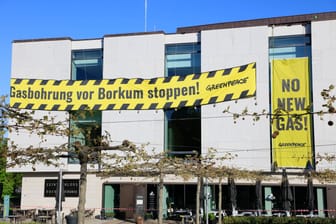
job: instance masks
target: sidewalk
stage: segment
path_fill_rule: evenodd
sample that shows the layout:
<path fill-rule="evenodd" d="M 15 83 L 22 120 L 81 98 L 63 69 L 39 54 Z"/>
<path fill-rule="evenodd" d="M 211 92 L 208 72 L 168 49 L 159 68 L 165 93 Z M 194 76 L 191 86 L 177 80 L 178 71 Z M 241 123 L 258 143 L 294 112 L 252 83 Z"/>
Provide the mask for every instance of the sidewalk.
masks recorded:
<path fill-rule="evenodd" d="M 135 222 L 128 221 L 124 220 L 114 219 L 107 220 L 103 220 L 92 217 L 87 217 L 89 218 L 85 218 L 85 224 L 133 224 L 131 223 L 135 224 Z M 18 220 L 14 221 L 14 220 L 0 218 L 0 223 L 30 223 L 34 222 L 34 221 L 30 219 L 22 220 Z M 55 223 L 54 219 L 53 221 L 50 220 L 45 223 Z M 63 219 L 62 223 L 65 224 L 67 223 L 65 219 Z M 38 223 L 40 222 L 35 222 Z M 155 223 L 157 223 L 156 221 Z"/>
<path fill-rule="evenodd" d="M 99 219 L 92 217 L 88 218 L 85 219 L 85 224 L 119 224 L 132 223 L 131 221 L 121 220 L 117 219 L 113 218 L 115 219 L 109 219 L 105 220 Z M 136 222 L 132 222 L 134 223 Z"/>
<path fill-rule="evenodd" d="M 85 224 L 135 224 L 135 221 L 129 220 L 120 220 L 115 218 L 111 219 L 106 219 L 104 220 L 93 217 L 89 217 L 85 218 Z M 149 219 L 144 221 L 143 224 L 157 224 L 158 220 Z M 15 223 L 13 220 L 5 219 L 0 218 L 0 223 Z M 24 220 L 16 221 L 16 223 L 28 223 L 32 223 L 32 220 L 28 219 Z M 176 224 L 176 221 L 168 220 L 163 220 L 163 223 L 166 224 Z M 63 224 L 65 224 L 67 223 L 65 219 L 63 220 Z M 54 221 L 49 221 L 45 223 L 54 223 Z"/>
<path fill-rule="evenodd" d="M 85 219 L 85 224 L 128 224 L 135 223 L 135 221 L 128 220 L 124 220 L 114 219 L 116 218 L 109 220 L 103 220 L 97 219 L 93 217 L 90 217 Z M 144 224 L 157 224 L 158 220 L 149 219 L 144 221 Z M 163 223 L 168 224 L 176 224 L 176 221 L 168 220 L 163 220 Z"/>

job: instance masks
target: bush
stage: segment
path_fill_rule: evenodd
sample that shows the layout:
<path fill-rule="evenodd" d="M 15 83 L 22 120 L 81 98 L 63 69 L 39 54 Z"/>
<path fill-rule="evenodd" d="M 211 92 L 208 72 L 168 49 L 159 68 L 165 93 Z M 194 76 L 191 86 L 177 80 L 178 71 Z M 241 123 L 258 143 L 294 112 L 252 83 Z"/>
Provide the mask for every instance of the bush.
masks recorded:
<path fill-rule="evenodd" d="M 213 213 L 209 213 L 208 216 L 209 220 L 212 221 L 216 219 L 215 214 Z"/>
<path fill-rule="evenodd" d="M 153 214 L 148 212 L 147 214 L 146 212 L 144 216 L 145 220 L 149 219 L 153 219 Z"/>

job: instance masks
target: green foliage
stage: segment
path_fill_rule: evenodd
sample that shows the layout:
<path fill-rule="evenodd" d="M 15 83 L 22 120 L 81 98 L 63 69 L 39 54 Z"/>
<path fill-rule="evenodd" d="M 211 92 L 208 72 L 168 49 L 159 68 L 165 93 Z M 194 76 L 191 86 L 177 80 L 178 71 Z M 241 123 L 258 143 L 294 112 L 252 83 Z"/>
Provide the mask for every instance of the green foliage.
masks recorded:
<path fill-rule="evenodd" d="M 21 185 L 22 176 L 21 174 L 13 173 L 6 173 L 6 170 L 4 169 L 0 169 L 0 181 L 3 185 L 3 191 L 2 195 L 13 195 L 15 188 L 20 187 Z"/>
<path fill-rule="evenodd" d="M 144 217 L 145 215 L 144 219 L 145 217 L 145 220 L 149 219 L 153 219 L 153 217 L 152 213 L 145 213 Z"/>
<path fill-rule="evenodd" d="M 209 213 L 208 216 L 209 220 L 212 221 L 216 219 L 215 214 L 213 213 Z"/>
<path fill-rule="evenodd" d="M 113 212 L 106 212 L 105 215 L 107 219 L 110 219 L 114 217 L 115 215 L 115 213 Z"/>
<path fill-rule="evenodd" d="M 0 181 L 3 185 L 3 191 L 1 196 L 0 194 L 0 198 L 2 198 L 2 195 L 13 195 L 15 188 L 21 186 L 22 175 L 17 173 L 7 173 L 6 170 L 6 158 L 5 156 L 1 156 L 0 159 Z M 6 135 L 3 133 L 1 133 L 0 138 L 0 155 L 5 155 L 6 154 L 7 144 L 7 140 L 4 136 Z"/>

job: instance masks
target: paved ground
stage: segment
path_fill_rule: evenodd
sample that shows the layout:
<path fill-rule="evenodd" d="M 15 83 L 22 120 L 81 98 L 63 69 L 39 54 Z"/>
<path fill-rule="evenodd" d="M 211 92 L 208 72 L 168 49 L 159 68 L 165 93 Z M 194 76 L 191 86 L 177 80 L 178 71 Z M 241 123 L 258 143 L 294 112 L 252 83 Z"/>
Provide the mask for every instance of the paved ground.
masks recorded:
<path fill-rule="evenodd" d="M 92 217 L 85 219 L 85 224 L 133 224 L 131 223 L 135 224 L 135 222 L 128 221 L 115 219 L 107 220 L 103 220 Z M 0 218 L 0 223 L 30 223 L 34 222 L 30 219 L 28 219 L 21 221 L 23 220 L 16 220 L 16 222 L 14 222 L 14 220 Z M 50 223 L 55 223 L 55 221 L 50 221 L 50 220 L 46 222 L 47 224 Z M 63 224 L 67 224 L 66 220 L 64 218 L 63 223 Z M 156 221 L 155 223 L 157 223 Z M 149 224 L 148 222 L 147 224 Z"/>
<path fill-rule="evenodd" d="M 131 221 L 120 220 L 118 219 L 103 220 L 92 217 L 90 218 L 86 218 L 85 220 L 85 224 L 117 224 L 132 223 Z M 134 221 L 133 223 L 135 223 Z"/>
<path fill-rule="evenodd" d="M 135 224 L 136 222 L 132 220 L 127 220 L 111 219 L 103 220 L 93 217 L 89 217 L 85 219 L 85 224 Z M 145 224 L 157 224 L 157 220 L 146 220 L 142 223 Z M 10 223 L 14 223 L 12 219 L 12 222 L 8 219 L 4 219 L 0 218 L 0 223 Z M 30 223 L 33 221 L 28 219 L 23 221 L 16 220 L 18 221 L 15 223 Z M 174 221 L 168 220 L 164 220 L 164 223 L 167 224 L 176 224 L 176 222 Z M 66 220 L 64 218 L 63 223 L 63 224 L 67 224 Z M 47 221 L 47 223 L 54 223 L 54 221 L 50 222 L 51 221 Z"/>
<path fill-rule="evenodd" d="M 85 220 L 85 224 L 128 224 L 135 223 L 135 219 L 134 221 L 130 220 L 125 221 L 125 220 L 114 219 L 110 220 L 101 220 L 93 218 L 88 218 Z M 145 224 L 157 224 L 157 220 L 146 220 L 142 223 Z M 164 220 L 164 223 L 167 224 L 176 224 L 176 222 L 174 221 L 168 220 Z"/>

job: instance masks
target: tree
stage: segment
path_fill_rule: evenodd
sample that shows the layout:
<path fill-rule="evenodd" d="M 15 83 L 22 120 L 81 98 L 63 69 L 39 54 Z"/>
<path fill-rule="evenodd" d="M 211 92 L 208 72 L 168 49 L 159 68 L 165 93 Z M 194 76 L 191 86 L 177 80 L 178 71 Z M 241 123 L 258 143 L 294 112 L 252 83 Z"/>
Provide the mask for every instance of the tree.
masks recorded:
<path fill-rule="evenodd" d="M 15 189 L 19 189 L 21 185 L 21 181 L 22 175 L 17 173 L 7 173 L 6 170 L 6 157 L 1 156 L 0 161 L 0 182 L 2 186 L 0 195 L 0 199 L 2 195 L 13 195 Z M 0 138 L 1 143 L 0 144 L 0 154 L 3 155 L 5 154 L 7 139 L 2 135 Z"/>
<path fill-rule="evenodd" d="M 163 199 L 164 179 L 165 175 L 171 174 L 176 175 L 179 171 L 184 163 L 184 159 L 170 156 L 164 152 L 160 153 L 148 152 L 143 147 L 136 147 L 135 145 L 136 151 L 132 158 L 131 163 L 123 164 L 122 166 L 116 165 L 121 163 L 107 163 L 102 165 L 101 175 L 106 176 L 115 175 L 140 176 L 156 177 L 159 181 L 158 204 L 159 202 L 158 217 L 158 223 L 161 224 L 163 223 Z"/>
<path fill-rule="evenodd" d="M 324 102 L 321 106 L 323 108 L 318 111 L 312 111 L 312 105 L 308 105 L 305 109 L 305 111 L 301 113 L 289 114 L 289 111 L 287 111 L 283 108 L 275 108 L 273 112 L 269 112 L 263 108 L 261 112 L 251 111 L 246 107 L 240 112 L 235 112 L 231 110 L 229 106 L 223 111 L 223 113 L 231 115 L 235 124 L 239 119 L 245 120 L 246 117 L 252 117 L 254 122 L 258 121 L 263 117 L 269 118 L 269 117 L 273 116 L 273 119 L 271 121 L 278 118 L 282 116 L 289 116 L 298 117 L 303 116 L 307 114 L 318 115 L 323 121 L 323 116 L 327 114 L 336 114 L 336 99 L 335 86 L 331 84 L 328 88 L 322 90 L 320 94 Z M 335 123 L 331 120 L 327 122 L 330 127 Z M 279 133 L 273 133 L 275 138 Z"/>
<path fill-rule="evenodd" d="M 79 194 L 78 211 L 78 223 L 85 223 L 85 207 L 86 195 L 87 177 L 88 171 L 87 169 L 89 162 L 96 161 L 98 160 L 101 166 L 103 159 L 99 156 L 102 155 L 102 151 L 115 150 L 122 151 L 126 151 L 128 155 L 122 156 L 118 156 L 115 154 L 107 156 L 106 154 L 104 157 L 105 160 L 107 157 L 111 157 L 115 159 L 118 157 L 124 159 L 130 157 L 129 152 L 134 152 L 135 148 L 133 144 L 126 140 L 120 145 L 114 146 L 110 146 L 103 144 L 100 146 L 90 147 L 86 146 L 82 146 L 79 142 L 75 142 L 74 145 L 76 152 L 77 158 L 79 159 L 80 167 L 80 183 L 79 190 L 80 196 Z"/>
<path fill-rule="evenodd" d="M 102 166 L 101 175 L 108 176 L 117 174 L 120 175 L 122 174 L 130 176 L 146 176 L 159 178 L 159 185 L 158 200 L 159 202 L 158 223 L 163 224 L 163 199 L 164 177 L 167 175 L 174 175 L 177 177 L 181 177 L 186 180 L 196 176 L 197 180 L 196 207 L 196 223 L 199 223 L 200 219 L 200 213 L 199 215 L 200 208 L 202 180 L 203 177 L 209 177 L 213 175 L 212 172 L 215 168 L 212 168 L 215 163 L 214 150 L 209 148 L 209 153 L 204 156 L 199 155 L 196 153 L 189 155 L 183 158 L 174 156 L 174 155 L 168 152 L 158 153 L 149 153 L 141 147 L 136 150 L 138 156 L 135 162 L 129 165 L 117 168 L 115 167 L 111 167 L 111 163 L 106 165 L 108 167 Z M 221 161 L 231 158 L 231 155 L 226 155 L 217 159 Z"/>
<path fill-rule="evenodd" d="M 109 146 L 109 135 L 102 136 L 83 136 L 87 138 L 95 138 L 94 141 L 99 142 L 98 146 L 86 146 L 76 142 L 72 145 L 65 143 L 51 148 L 28 146 L 23 148 L 11 140 L 8 145 L 1 143 L 1 150 L 3 153 L 3 158 L 8 158 L 4 166 L 8 168 L 11 167 L 29 165 L 34 171 L 36 165 L 41 163 L 49 166 L 53 166 L 57 167 L 61 165 L 60 158 L 69 157 L 78 159 L 80 166 L 80 192 L 78 204 L 78 223 L 84 223 L 85 202 L 86 188 L 87 166 L 93 162 L 103 161 L 100 157 L 110 158 L 112 157 L 120 161 L 128 157 L 128 155 L 109 155 L 102 152 L 112 150 L 127 151 L 132 152 L 135 148 L 133 144 L 126 140 L 121 145 L 113 146 Z M 6 102 L 6 98 L 2 96 L 0 103 L 1 120 L 0 129 L 3 137 L 6 132 L 15 132 L 19 134 L 22 130 L 28 133 L 39 137 L 41 143 L 46 142 L 49 136 L 61 136 L 68 137 L 78 130 L 73 130 L 69 129 L 69 120 L 57 120 L 57 117 L 49 114 L 42 117 L 35 116 L 35 111 L 22 110 L 10 108 Z M 88 134 L 91 130 L 86 130 Z M 9 176 L 14 174 L 5 174 Z M 2 142 L 5 140 L 1 138 Z"/>
<path fill-rule="evenodd" d="M 3 111 L 1 109 L 0 112 L 0 156 L 1 154 L 0 163 L 0 179 L 1 189 L 0 198 L 2 198 L 2 195 L 11 195 L 14 193 L 15 189 L 18 189 L 21 185 L 21 174 L 15 173 L 7 173 L 6 170 L 6 157 L 2 156 L 6 154 L 8 138 L 6 136 L 6 130 L 5 126 L 6 124 L 6 120 L 4 117 Z M 0 105 L 3 105 L 6 98 L 4 97 L 0 97 Z"/>

